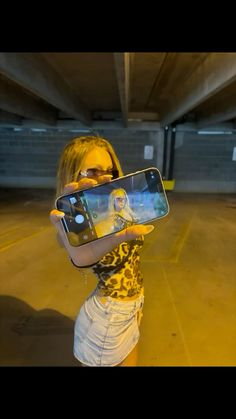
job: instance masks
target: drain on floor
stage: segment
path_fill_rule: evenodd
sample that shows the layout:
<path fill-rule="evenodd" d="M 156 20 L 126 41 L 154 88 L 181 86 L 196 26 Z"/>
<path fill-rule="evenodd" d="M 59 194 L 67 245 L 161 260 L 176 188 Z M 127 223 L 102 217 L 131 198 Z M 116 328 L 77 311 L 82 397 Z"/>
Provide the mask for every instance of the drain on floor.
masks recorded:
<path fill-rule="evenodd" d="M 16 323 L 12 325 L 11 329 L 16 333 L 21 336 L 32 335 L 56 335 L 73 334 L 73 324 L 72 320 L 65 318 L 45 316 L 36 317 L 30 316 L 25 316 L 19 318 Z"/>

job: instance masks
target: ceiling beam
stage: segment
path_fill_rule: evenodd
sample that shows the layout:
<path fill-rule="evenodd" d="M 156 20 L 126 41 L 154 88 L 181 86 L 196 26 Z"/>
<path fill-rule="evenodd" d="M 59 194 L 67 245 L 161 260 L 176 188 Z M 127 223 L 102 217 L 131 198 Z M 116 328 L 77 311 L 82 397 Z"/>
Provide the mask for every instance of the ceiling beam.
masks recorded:
<path fill-rule="evenodd" d="M 150 121 L 154 121 L 158 122 L 159 120 L 159 114 L 155 112 L 129 112 L 128 116 L 128 120 L 131 121 L 131 120 Z"/>
<path fill-rule="evenodd" d="M 7 112 L 2 110 L 0 110 L 0 122 L 6 123 L 10 123 L 10 124 L 18 126 L 21 125 L 22 118 L 19 116 L 12 113 Z"/>
<path fill-rule="evenodd" d="M 93 121 L 96 120 L 102 120 L 109 121 L 122 120 L 122 116 L 121 112 L 111 111 L 94 111 L 93 114 Z M 65 118 L 63 117 L 63 115 L 61 119 Z"/>
<path fill-rule="evenodd" d="M 168 125 L 181 117 L 224 88 L 236 79 L 236 53 L 210 53 L 204 61 L 196 69 L 189 78 L 176 89 L 173 93 L 173 97 L 171 103 L 161 116 L 161 122 L 162 126 Z"/>
<path fill-rule="evenodd" d="M 206 115 L 208 116 L 200 118 L 197 122 L 197 125 L 198 129 L 203 128 L 207 126 L 220 123 L 228 120 L 233 119 L 236 117 L 236 104 L 229 104 L 224 102 L 217 106 L 218 107 Z"/>
<path fill-rule="evenodd" d="M 131 61 L 130 70 L 130 91 L 131 95 L 130 100 L 130 107 L 136 110 L 141 111 L 155 109 L 155 106 L 158 100 L 154 100 L 154 106 L 150 106 L 149 100 L 152 95 L 153 91 L 158 83 L 159 75 L 162 71 L 163 66 L 167 53 L 149 53 L 136 53 Z"/>
<path fill-rule="evenodd" d="M 40 121 L 47 124 L 51 125 L 56 123 L 56 111 L 52 110 L 44 104 L 37 101 L 32 97 L 24 93 L 22 89 L 0 79 L 0 109 L 18 115 L 22 117 L 28 118 Z"/>
<path fill-rule="evenodd" d="M 129 53 L 114 53 L 115 68 L 118 84 L 119 93 L 123 118 L 124 126 L 127 127 L 128 121 L 129 104 L 129 100 L 130 92 L 129 93 L 130 85 L 130 58 Z"/>
<path fill-rule="evenodd" d="M 36 121 L 28 120 L 22 120 L 22 128 L 47 128 L 51 129 L 80 130 L 80 132 L 88 132 L 93 130 L 98 133 L 101 130 L 109 130 L 109 131 L 113 130 L 115 131 L 119 130 L 124 131 L 124 126 L 122 121 L 94 121 L 91 127 L 85 127 L 80 121 L 72 120 L 58 120 L 55 126 L 51 127 L 46 124 L 38 123 Z M 127 131 L 153 131 L 155 132 L 160 131 L 161 127 L 159 122 L 146 121 L 144 122 L 132 121 L 128 122 Z"/>
<path fill-rule="evenodd" d="M 74 93 L 71 87 L 66 82 L 39 53 L 0 53 L 0 73 L 7 77 L 18 84 L 57 108 L 65 112 L 72 117 L 79 120 L 83 123 L 89 125 L 91 121 L 90 113 L 88 109 Z"/>

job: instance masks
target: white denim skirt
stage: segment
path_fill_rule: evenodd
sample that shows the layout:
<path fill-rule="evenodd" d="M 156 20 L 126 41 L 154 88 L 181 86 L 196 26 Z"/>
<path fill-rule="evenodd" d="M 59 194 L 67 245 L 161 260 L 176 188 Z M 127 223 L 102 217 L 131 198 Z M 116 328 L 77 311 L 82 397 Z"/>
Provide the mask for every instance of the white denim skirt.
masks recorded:
<path fill-rule="evenodd" d="M 119 364 L 123 361 L 136 345 L 140 337 L 139 328 L 139 320 L 144 301 L 144 296 L 140 295 L 137 299 L 129 301 L 121 301 L 107 296 L 104 305 L 94 291 L 87 299 L 81 308 L 75 323 L 74 338 L 74 356 L 82 363 L 89 366 L 114 366 Z"/>

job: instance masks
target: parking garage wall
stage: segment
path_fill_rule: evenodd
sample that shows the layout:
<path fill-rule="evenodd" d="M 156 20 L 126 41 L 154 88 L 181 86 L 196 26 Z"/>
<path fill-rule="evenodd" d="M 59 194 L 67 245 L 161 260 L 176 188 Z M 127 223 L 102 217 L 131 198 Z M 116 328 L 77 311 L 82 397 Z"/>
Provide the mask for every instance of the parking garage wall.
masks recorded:
<path fill-rule="evenodd" d="M 196 132 L 177 132 L 176 137 L 174 169 L 174 177 L 176 180 L 175 190 L 183 192 L 216 192 L 227 193 L 236 192 L 236 161 L 232 161 L 234 147 L 236 147 L 236 135 L 200 135 Z"/>
<path fill-rule="evenodd" d="M 0 187 L 27 187 L 54 188 L 56 183 L 56 174 L 59 157 L 65 145 L 73 138 L 82 134 L 64 130 L 59 131 L 51 130 L 36 132 L 31 129 L 25 129 L 1 128 L 0 133 Z M 199 135 L 195 132 L 176 132 L 174 171 L 175 185 L 175 191 L 186 192 L 236 192 L 236 161 L 232 160 L 233 150 L 236 145 L 236 135 L 224 135 L 211 136 Z M 100 135 L 110 140 L 120 159 L 125 174 L 151 166 L 156 166 L 162 172 L 163 138 L 163 132 L 135 131 L 129 131 L 125 130 L 109 130 L 99 131 Z M 152 145 L 154 149 L 153 159 L 144 160 L 144 145 Z"/>
<path fill-rule="evenodd" d="M 27 187 L 50 188 L 55 188 L 56 182 L 56 174 L 59 157 L 65 145 L 73 138 L 84 134 L 79 133 L 75 133 L 63 130 L 59 131 L 51 130 L 35 132 L 30 129 L 17 129 L 9 128 L 0 130 L 0 186 L 5 187 Z M 125 174 L 144 168 L 151 166 L 157 166 L 157 145 L 156 136 L 147 131 L 131 132 L 128 133 L 124 130 L 110 131 L 100 131 L 99 134 L 105 138 L 109 139 L 118 155 Z M 147 160 L 144 159 L 144 145 L 153 145 L 154 149 L 153 159 Z"/>

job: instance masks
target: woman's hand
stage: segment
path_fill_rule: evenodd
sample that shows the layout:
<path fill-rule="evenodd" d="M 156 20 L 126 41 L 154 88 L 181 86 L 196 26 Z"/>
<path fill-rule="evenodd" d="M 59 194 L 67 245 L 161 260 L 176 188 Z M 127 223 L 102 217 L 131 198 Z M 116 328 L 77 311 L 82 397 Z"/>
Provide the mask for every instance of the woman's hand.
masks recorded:
<path fill-rule="evenodd" d="M 133 240 L 142 235 L 146 235 L 150 233 L 154 230 L 154 226 L 152 225 L 144 225 L 141 224 L 137 225 L 133 225 L 129 227 L 128 227 L 123 231 L 119 233 L 123 233 L 125 241 Z M 117 234 L 119 234 L 118 232 Z"/>
<path fill-rule="evenodd" d="M 68 240 L 63 227 L 60 221 L 65 214 L 57 209 L 53 209 L 50 213 L 50 220 L 57 230 L 58 236 L 58 240 L 67 250 L 70 257 L 76 265 L 81 266 L 90 265 L 98 261 L 106 254 L 123 242 L 135 239 L 140 236 L 150 233 L 155 227 L 151 225 L 134 225 L 127 228 L 126 229 L 114 234 L 78 247 L 71 246 Z M 86 189 L 91 187 L 111 180 L 111 175 L 105 175 L 99 177 L 97 181 L 89 178 L 82 178 L 77 182 L 73 182 L 65 186 L 63 191 L 63 195 L 71 193 L 75 191 Z"/>
<path fill-rule="evenodd" d="M 62 225 L 60 221 L 64 216 L 64 212 L 58 211 L 57 209 L 53 209 L 50 213 L 50 219 L 52 223 L 55 227 L 57 231 L 57 237 L 58 241 L 61 246 L 66 248 L 71 258 L 75 257 L 75 250 L 78 254 L 78 249 L 77 249 L 69 244 L 66 234 Z M 76 191 L 87 189 L 97 185 L 103 183 L 110 181 L 112 177 L 111 175 L 104 175 L 97 178 L 97 180 L 85 177 L 83 177 L 77 182 L 72 182 L 66 185 L 63 190 L 62 195 L 66 195 L 72 193 Z M 87 248 L 86 252 L 89 253 Z M 83 250 L 81 254 L 85 252 Z"/>
<path fill-rule="evenodd" d="M 95 186 L 99 183 L 103 183 L 109 181 L 111 177 L 110 175 L 103 175 L 105 176 L 100 176 L 96 182 L 96 180 L 84 177 L 82 178 L 77 182 L 72 182 L 66 185 L 64 189 L 62 195 L 66 195 L 74 192 L 77 191 L 83 190 Z M 65 215 L 64 212 L 59 211 L 55 209 L 53 209 L 50 213 L 50 219 L 52 223 L 57 229 L 61 237 L 61 232 L 65 233 L 64 232 L 64 230 L 61 225 L 60 220 Z M 60 224 L 61 228 L 58 228 Z"/>
<path fill-rule="evenodd" d="M 50 213 L 50 219 L 52 223 L 56 228 L 58 233 L 57 237 L 60 245 L 65 246 L 64 239 L 66 239 L 64 230 L 60 222 L 61 218 L 65 216 L 64 212 L 58 211 L 57 209 L 53 209 Z M 96 185 L 97 183 L 95 180 L 86 178 L 82 178 L 77 182 L 73 182 L 66 185 L 63 191 L 62 195 L 64 195 L 72 193 L 77 190 L 82 190 Z"/>

